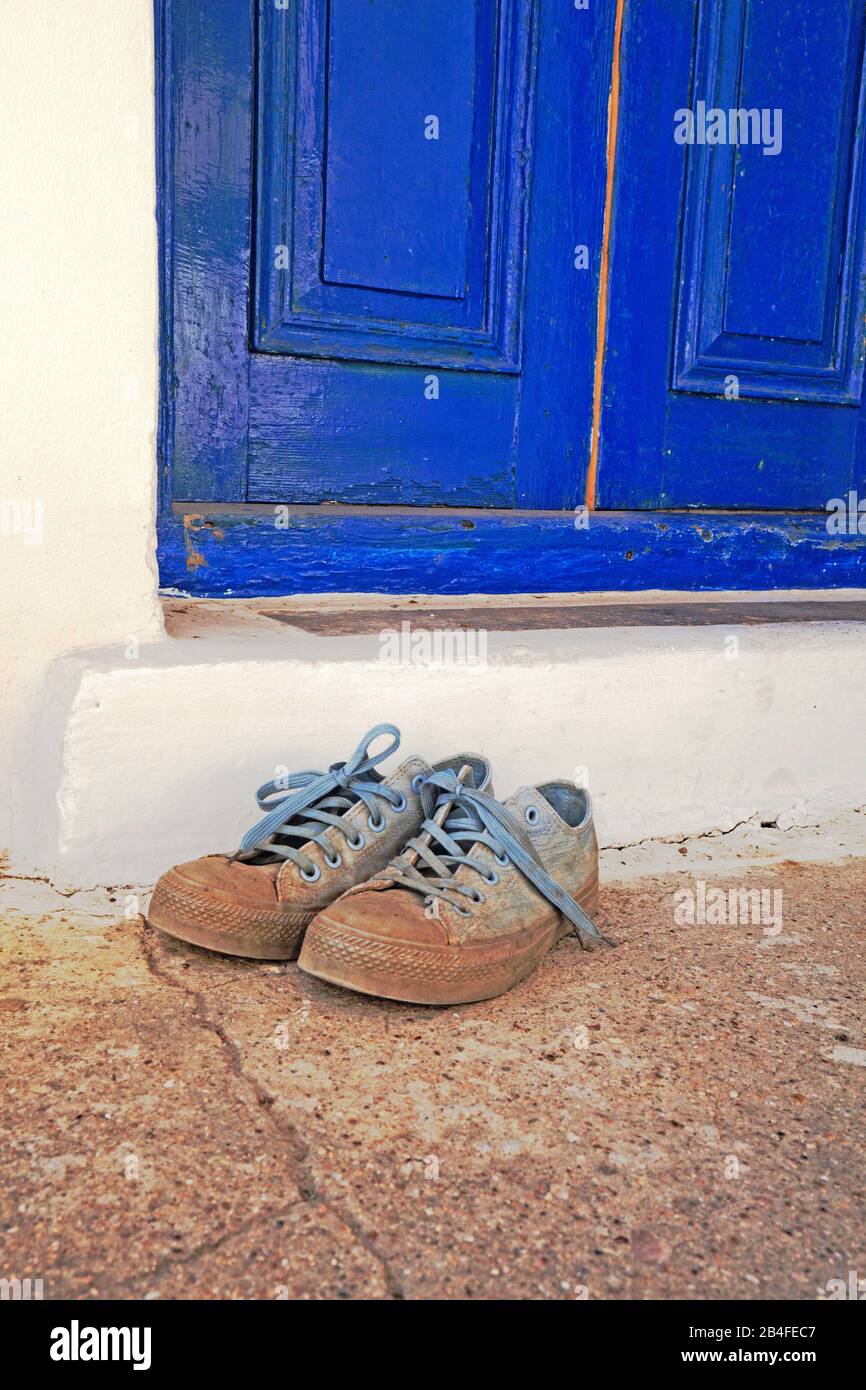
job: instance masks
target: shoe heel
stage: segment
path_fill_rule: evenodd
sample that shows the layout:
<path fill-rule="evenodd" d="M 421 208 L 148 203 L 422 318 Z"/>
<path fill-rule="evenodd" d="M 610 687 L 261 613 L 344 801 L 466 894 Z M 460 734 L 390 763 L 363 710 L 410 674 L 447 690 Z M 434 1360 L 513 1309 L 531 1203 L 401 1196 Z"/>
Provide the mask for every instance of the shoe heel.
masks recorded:
<path fill-rule="evenodd" d="M 588 916 L 594 919 L 598 908 L 599 894 L 599 882 L 596 875 L 593 880 L 588 884 L 581 894 L 576 897 L 578 904 Z"/>
<path fill-rule="evenodd" d="M 599 895 L 599 889 L 598 876 L 593 879 L 580 894 L 576 895 L 575 900 L 582 909 L 594 922 L 597 914 Z M 564 917 L 563 922 L 569 931 L 574 932 L 584 949 L 592 950 L 604 945 L 613 947 L 617 944 L 614 940 L 604 935 L 593 937 L 575 927 Z"/>

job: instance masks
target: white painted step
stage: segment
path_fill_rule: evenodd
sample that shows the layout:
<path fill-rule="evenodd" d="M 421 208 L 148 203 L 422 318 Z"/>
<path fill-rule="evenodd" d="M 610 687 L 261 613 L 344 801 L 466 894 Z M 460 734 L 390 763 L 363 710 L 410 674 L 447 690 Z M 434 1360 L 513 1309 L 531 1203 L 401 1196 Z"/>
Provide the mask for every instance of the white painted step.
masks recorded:
<path fill-rule="evenodd" d="M 368 727 L 381 720 L 396 723 L 403 732 L 402 752 L 418 751 L 432 760 L 460 750 L 484 751 L 493 759 L 497 794 L 506 795 L 521 784 L 576 776 L 590 786 L 602 845 L 617 846 L 726 831 L 744 821 L 816 826 L 866 803 L 866 631 L 861 624 L 835 623 L 489 632 L 485 664 L 394 664 L 383 659 L 378 635 L 321 637 L 291 629 L 166 640 L 142 648 L 132 660 L 116 649 L 79 653 L 59 661 L 46 692 L 33 790 L 33 816 L 41 835 L 33 864 L 63 886 L 149 883 L 171 863 L 212 851 L 232 849 L 256 817 L 255 788 L 282 769 L 320 768 L 349 755 Z"/>

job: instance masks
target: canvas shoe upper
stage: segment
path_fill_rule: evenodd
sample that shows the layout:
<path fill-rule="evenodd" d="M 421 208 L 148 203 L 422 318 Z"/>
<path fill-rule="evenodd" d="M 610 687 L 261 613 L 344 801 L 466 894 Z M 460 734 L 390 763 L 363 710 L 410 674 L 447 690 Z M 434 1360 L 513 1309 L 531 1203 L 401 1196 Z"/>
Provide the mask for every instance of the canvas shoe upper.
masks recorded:
<path fill-rule="evenodd" d="M 426 816 L 421 831 L 382 875 L 352 889 L 321 912 L 309 927 L 299 963 L 306 972 L 359 991 L 417 1003 L 442 1004 L 472 1001 L 497 995 L 527 976 L 559 938 L 573 931 L 587 948 L 606 940 L 591 921 L 598 891 L 598 850 L 588 793 L 567 781 L 522 788 L 503 804 L 472 784 L 472 778 L 451 771 L 430 775 L 421 788 Z"/>

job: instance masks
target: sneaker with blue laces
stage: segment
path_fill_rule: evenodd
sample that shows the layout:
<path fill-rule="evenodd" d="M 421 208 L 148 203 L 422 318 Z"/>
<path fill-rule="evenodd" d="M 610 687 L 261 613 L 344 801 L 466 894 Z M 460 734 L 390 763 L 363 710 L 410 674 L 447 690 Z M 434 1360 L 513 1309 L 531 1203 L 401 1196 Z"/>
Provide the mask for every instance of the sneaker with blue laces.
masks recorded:
<path fill-rule="evenodd" d="M 432 766 L 419 756 L 409 757 L 386 777 L 375 769 L 399 747 L 400 733 L 393 725 L 380 725 L 369 731 L 348 761 L 335 763 L 326 772 L 306 771 L 265 783 L 256 796 L 264 817 L 246 834 L 235 854 L 214 854 L 175 866 L 158 880 L 146 915 L 150 924 L 173 937 L 226 954 L 269 960 L 295 959 L 308 923 L 343 892 L 383 870 L 424 818 L 419 786 L 430 773 L 471 765 L 484 778 L 483 760 L 467 753 Z M 392 736 L 388 748 L 371 755 L 370 746 L 383 735 Z"/>
<path fill-rule="evenodd" d="M 308 974 L 359 992 L 417 1004 L 442 1005 L 476 1001 L 501 994 L 528 976 L 559 939 L 574 932 L 584 948 L 611 943 L 592 922 L 598 895 L 598 848 L 588 793 L 571 782 L 559 781 L 521 788 L 503 804 L 494 799 L 485 781 L 476 782 L 476 770 L 467 765 L 459 770 L 436 771 L 420 785 L 424 816 L 421 830 L 382 874 L 347 891 L 315 917 L 307 932 L 298 965 Z"/>

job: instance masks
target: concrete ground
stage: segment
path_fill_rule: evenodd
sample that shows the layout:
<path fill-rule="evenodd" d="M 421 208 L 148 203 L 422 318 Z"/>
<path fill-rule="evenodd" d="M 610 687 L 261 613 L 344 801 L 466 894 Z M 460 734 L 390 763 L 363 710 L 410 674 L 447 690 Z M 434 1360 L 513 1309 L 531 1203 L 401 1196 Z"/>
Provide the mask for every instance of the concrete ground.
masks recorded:
<path fill-rule="evenodd" d="M 606 888 L 600 916 L 619 949 L 586 953 L 567 940 L 525 984 L 495 1001 L 440 1011 L 371 1000 L 324 985 L 288 966 L 239 962 L 171 942 L 145 927 L 134 892 L 59 895 L 43 884 L 6 878 L 2 886 L 3 1149 L 0 1277 L 42 1278 L 45 1298 L 741 1298 L 824 1298 L 829 1280 L 866 1276 L 866 1030 L 864 924 L 866 860 L 753 869 L 721 885 L 782 890 L 782 925 L 678 925 L 673 892 L 696 885 L 685 873 Z"/>

